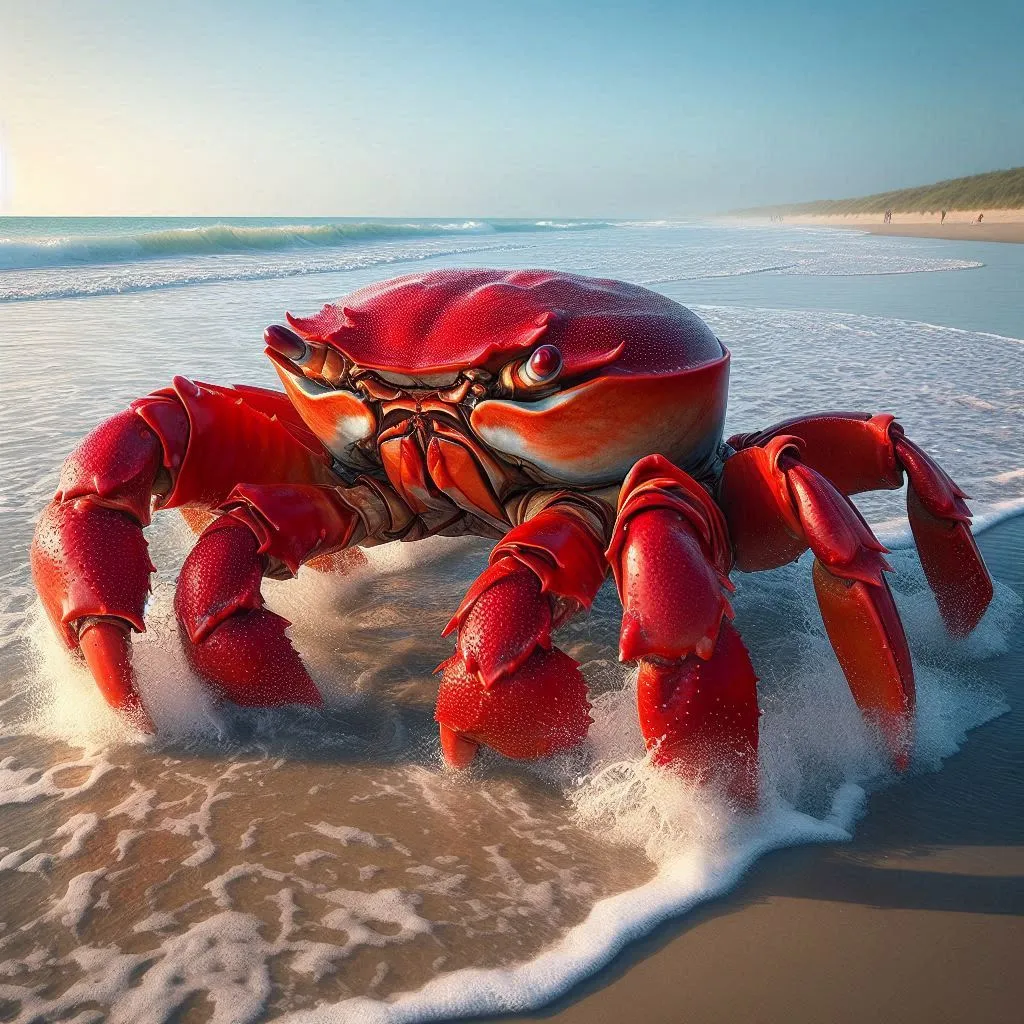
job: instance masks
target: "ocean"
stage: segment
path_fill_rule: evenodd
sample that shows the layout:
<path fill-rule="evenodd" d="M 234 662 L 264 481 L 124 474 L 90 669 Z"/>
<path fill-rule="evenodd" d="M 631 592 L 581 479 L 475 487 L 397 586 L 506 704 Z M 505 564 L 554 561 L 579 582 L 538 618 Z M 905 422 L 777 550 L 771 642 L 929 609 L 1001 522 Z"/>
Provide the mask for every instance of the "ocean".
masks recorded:
<path fill-rule="evenodd" d="M 590 614 L 565 627 L 558 643 L 581 663 L 592 692 L 594 724 L 582 749 L 530 765 L 485 755 L 462 777 L 442 772 L 432 712 L 436 666 L 452 649 L 439 633 L 487 557 L 485 543 L 436 539 L 369 550 L 368 565 L 341 579 L 302 571 L 297 580 L 264 584 L 269 606 L 293 621 L 291 635 L 325 697 L 325 710 L 251 711 L 215 704 L 184 663 L 173 628 L 173 584 L 192 536 L 174 513 L 157 516 L 148 534 L 158 573 L 136 659 L 144 698 L 160 730 L 156 738 L 131 736 L 111 716 L 88 677 L 55 643 L 33 595 L 26 558 L 35 518 L 54 490 L 62 459 L 94 424 L 180 373 L 203 380 L 277 386 L 262 349 L 262 328 L 378 279 L 439 266 L 549 267 L 636 281 L 696 309 L 734 354 L 727 434 L 824 408 L 890 411 L 970 494 L 979 529 L 1024 510 L 1024 246 L 874 236 L 853 231 L 697 223 L 470 219 L 379 220 L 0 218 L 0 481 L 0 1021 L 413 1021 L 537 1008 L 597 971 L 631 940 L 736 885 L 764 852 L 787 845 L 847 841 L 878 790 L 899 785 L 852 702 L 816 611 L 807 558 L 770 574 L 736 575 L 736 618 L 761 681 L 763 808 L 742 816 L 649 767 L 635 720 L 632 672 L 616 661 L 619 603 L 607 584 Z M 966 642 L 947 640 L 908 537 L 900 492 L 859 495 L 857 505 L 893 550 L 893 587 L 916 663 L 919 703 L 912 775 L 939 771 L 976 728 L 1007 710 L 1005 687 L 989 665 L 1020 621 L 1021 599 L 998 581 L 992 609 Z"/>

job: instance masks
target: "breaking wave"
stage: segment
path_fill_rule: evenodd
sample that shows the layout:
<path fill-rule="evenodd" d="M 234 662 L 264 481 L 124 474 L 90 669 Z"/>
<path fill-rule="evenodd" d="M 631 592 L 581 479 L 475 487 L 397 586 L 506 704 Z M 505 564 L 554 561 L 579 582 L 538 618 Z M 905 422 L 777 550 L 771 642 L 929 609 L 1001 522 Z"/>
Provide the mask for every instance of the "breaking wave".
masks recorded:
<path fill-rule="evenodd" d="M 382 220 L 250 225 L 225 222 L 111 234 L 74 234 L 57 237 L 0 238 L 0 270 L 19 270 L 46 267 L 120 263 L 151 259 L 311 248 L 333 248 L 359 242 L 472 235 L 578 230 L 595 230 L 613 226 L 608 221 L 499 220 L 455 220 L 393 222 Z"/>

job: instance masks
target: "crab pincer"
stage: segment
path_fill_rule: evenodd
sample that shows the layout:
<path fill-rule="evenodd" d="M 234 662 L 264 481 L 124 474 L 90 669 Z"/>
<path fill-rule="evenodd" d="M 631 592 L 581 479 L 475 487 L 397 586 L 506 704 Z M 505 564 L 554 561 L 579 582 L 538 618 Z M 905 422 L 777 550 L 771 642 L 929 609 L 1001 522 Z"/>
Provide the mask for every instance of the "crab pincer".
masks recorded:
<path fill-rule="evenodd" d="M 586 684 L 576 661 L 553 645 L 551 632 L 574 613 L 590 605 L 606 574 L 599 528 L 584 506 L 567 503 L 550 505 L 512 531 L 493 551 L 489 566 L 474 583 L 445 632 L 458 628 L 457 652 L 439 667 L 442 675 L 435 716 L 440 726 L 443 756 L 450 767 L 465 768 L 481 743 L 511 758 L 540 758 L 576 746 L 585 738 L 591 721 Z"/>

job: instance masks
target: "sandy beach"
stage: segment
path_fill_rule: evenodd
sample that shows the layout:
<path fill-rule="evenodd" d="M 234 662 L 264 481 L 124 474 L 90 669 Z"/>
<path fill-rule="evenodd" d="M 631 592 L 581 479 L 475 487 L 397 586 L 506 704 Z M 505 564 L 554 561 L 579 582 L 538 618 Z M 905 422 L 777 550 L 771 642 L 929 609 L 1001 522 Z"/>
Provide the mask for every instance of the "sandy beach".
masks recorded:
<path fill-rule="evenodd" d="M 785 226 L 797 225 L 854 228 L 882 235 L 937 238 L 964 241 L 1024 242 L 1024 209 L 950 210 L 943 221 L 940 213 L 913 213 L 893 212 L 890 224 L 885 224 L 881 213 L 835 215 L 831 216 L 787 215 L 780 223 Z"/>
<path fill-rule="evenodd" d="M 1012 711 L 979 729 L 940 773 L 922 776 L 873 796 L 852 844 L 786 850 L 766 856 L 727 898 L 717 901 L 633 944 L 606 969 L 542 1014 L 505 1019 L 584 1024 L 638 1020 L 648 1024 L 709 1024 L 725 1020 L 794 1024 L 828 1022 L 899 1021 L 903 1024 L 975 1021 L 993 1024 L 1018 1020 L 1024 992 L 1018 957 L 1024 942 L 1024 822 L 1019 769 L 1024 713 L 1019 699 L 1024 681 L 1024 640 L 1018 631 L 1009 650 L 991 666 L 1005 682 Z M 982 534 L 979 543 L 994 575 L 1024 593 L 1024 517 L 1015 517 Z"/>

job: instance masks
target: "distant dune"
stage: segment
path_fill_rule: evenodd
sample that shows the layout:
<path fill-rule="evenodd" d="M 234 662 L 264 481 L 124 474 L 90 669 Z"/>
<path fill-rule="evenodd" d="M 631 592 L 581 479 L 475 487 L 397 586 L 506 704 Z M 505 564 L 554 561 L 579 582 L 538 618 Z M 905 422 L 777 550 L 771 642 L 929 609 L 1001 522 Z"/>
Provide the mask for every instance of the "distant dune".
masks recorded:
<path fill-rule="evenodd" d="M 881 213 L 888 209 L 894 212 L 915 213 L 931 213 L 943 211 L 1008 210 L 1024 210 L 1024 166 L 909 188 L 890 191 L 856 198 L 820 200 L 800 203 L 769 206 L 733 211 L 735 216 L 809 215 L 823 216 Z"/>
<path fill-rule="evenodd" d="M 860 228 L 874 233 L 934 237 L 962 240 L 1024 242 L 1024 166 L 860 197 L 766 206 L 734 211 L 728 216 L 787 223 Z M 886 211 L 890 211 L 890 219 L 885 221 Z"/>

